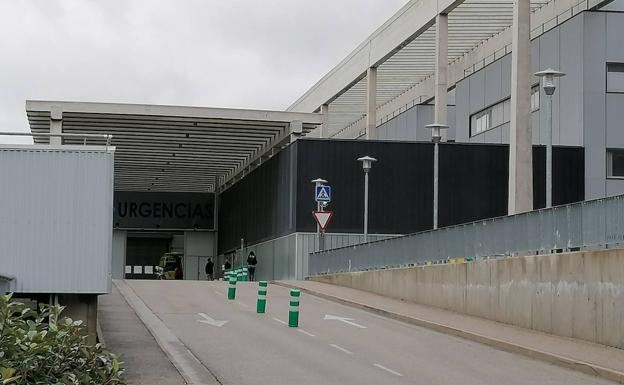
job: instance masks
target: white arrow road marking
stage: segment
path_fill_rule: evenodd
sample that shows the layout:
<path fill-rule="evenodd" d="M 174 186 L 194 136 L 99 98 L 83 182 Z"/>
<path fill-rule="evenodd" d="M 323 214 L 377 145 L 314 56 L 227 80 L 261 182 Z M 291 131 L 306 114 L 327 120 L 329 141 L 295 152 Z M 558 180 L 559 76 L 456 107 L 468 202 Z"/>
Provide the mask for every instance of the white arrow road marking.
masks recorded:
<path fill-rule="evenodd" d="M 315 335 L 306 331 L 302 329 L 296 329 L 303 334 L 307 335 L 311 337 L 315 337 Z"/>
<path fill-rule="evenodd" d="M 346 349 L 335 344 L 330 344 L 330 346 L 343 352 L 350 355 L 353 355 L 354 353 Z"/>
<path fill-rule="evenodd" d="M 225 320 L 221 321 L 216 320 L 210 317 L 204 313 L 198 313 L 199 316 L 203 318 L 203 320 L 197 320 L 197 322 L 208 324 L 214 326 L 221 327 L 227 323 L 228 321 Z"/>
<path fill-rule="evenodd" d="M 363 329 L 367 328 L 367 327 L 356 323 L 351 321 L 354 321 L 354 319 L 350 318 L 336 316 L 334 315 L 330 315 L 326 314 L 324 318 L 324 320 L 335 320 L 357 327 Z"/>
<path fill-rule="evenodd" d="M 289 324 L 288 323 L 282 320 L 275 318 L 273 318 L 274 320 L 285 325 Z"/>
<path fill-rule="evenodd" d="M 377 363 L 375 363 L 374 366 L 381 369 L 386 371 L 397 376 L 398 376 L 402 377 L 403 375 L 402 374 L 397 372 L 393 370 L 383 366 Z"/>

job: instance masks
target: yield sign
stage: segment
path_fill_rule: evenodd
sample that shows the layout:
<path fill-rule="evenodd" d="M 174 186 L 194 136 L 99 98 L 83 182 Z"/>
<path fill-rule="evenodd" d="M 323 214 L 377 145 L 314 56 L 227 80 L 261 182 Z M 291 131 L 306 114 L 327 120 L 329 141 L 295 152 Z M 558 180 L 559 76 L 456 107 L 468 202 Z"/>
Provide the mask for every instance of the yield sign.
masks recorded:
<path fill-rule="evenodd" d="M 333 215 L 333 212 L 329 211 L 313 211 L 313 215 L 321 230 L 325 230 Z"/>

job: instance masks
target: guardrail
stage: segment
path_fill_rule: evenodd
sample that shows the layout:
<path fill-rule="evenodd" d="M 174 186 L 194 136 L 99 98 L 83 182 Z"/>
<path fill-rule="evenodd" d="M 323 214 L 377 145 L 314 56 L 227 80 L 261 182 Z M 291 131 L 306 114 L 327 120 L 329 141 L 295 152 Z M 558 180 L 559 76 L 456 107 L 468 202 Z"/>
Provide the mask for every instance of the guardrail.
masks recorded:
<path fill-rule="evenodd" d="M 0 132 L 0 136 L 9 136 L 32 137 L 45 137 L 49 138 L 53 137 L 68 138 L 77 138 L 83 140 L 83 145 L 87 145 L 87 139 L 96 139 L 105 140 L 106 147 L 110 146 L 112 138 L 112 135 L 108 134 L 86 134 L 64 133 L 32 133 L 10 132 Z"/>
<path fill-rule="evenodd" d="M 455 258 L 475 258 L 534 254 L 560 249 L 574 249 L 603 248 L 624 244 L 624 195 L 533 211 L 526 213 L 484 220 L 416 233 L 411 235 L 309 254 L 309 276 L 331 273 L 401 267 L 421 264 L 446 262 Z"/>

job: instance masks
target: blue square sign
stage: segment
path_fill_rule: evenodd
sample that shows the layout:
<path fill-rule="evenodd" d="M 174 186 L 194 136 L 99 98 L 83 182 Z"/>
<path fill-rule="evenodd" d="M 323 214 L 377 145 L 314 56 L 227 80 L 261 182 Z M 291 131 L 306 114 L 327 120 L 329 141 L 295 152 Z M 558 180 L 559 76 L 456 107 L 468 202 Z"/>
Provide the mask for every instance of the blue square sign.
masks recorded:
<path fill-rule="evenodd" d="M 330 202 L 331 200 L 331 188 L 332 187 L 323 185 L 321 186 L 316 186 L 315 193 L 315 200 L 318 202 Z"/>

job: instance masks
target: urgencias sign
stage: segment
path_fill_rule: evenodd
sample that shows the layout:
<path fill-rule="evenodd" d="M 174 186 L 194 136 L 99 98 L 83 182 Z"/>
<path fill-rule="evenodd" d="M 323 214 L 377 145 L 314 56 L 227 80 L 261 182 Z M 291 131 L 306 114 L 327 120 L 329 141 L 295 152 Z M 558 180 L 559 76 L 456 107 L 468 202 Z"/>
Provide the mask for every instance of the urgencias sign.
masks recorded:
<path fill-rule="evenodd" d="M 187 229 L 210 230 L 214 229 L 214 193 L 183 193 L 114 191 L 114 228 L 127 229 Z"/>

